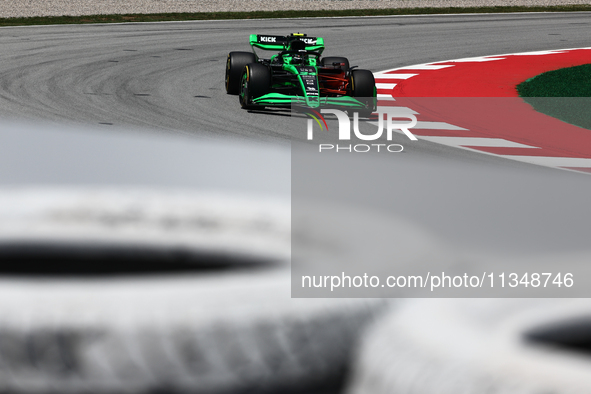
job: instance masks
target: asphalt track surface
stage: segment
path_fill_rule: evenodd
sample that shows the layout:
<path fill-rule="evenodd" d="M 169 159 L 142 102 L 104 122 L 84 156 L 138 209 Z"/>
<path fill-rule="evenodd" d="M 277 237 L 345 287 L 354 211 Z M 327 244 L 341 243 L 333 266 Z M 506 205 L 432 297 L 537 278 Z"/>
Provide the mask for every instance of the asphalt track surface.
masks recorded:
<path fill-rule="evenodd" d="M 324 37 L 327 47 L 324 55 L 347 56 L 352 64 L 374 71 L 414 64 L 485 55 L 590 46 L 590 13 L 537 13 L 530 14 L 466 15 L 230 21 L 21 27 L 0 29 L 0 117 L 5 118 L 49 121 L 56 124 L 93 125 L 106 130 L 128 128 L 149 132 L 263 141 L 286 146 L 293 140 L 304 140 L 304 132 L 286 126 L 285 113 L 277 112 L 263 114 L 241 110 L 236 97 L 225 94 L 223 83 L 226 54 L 234 50 L 249 50 L 248 33 L 284 34 L 298 32 Z M 587 249 L 587 213 L 588 177 L 511 161 L 422 141 L 411 143 L 403 135 L 393 142 L 404 143 L 405 155 L 390 159 L 390 178 L 367 195 L 396 196 L 395 204 L 389 199 L 370 202 L 374 207 L 391 210 L 428 228 L 439 236 L 460 246 L 499 252 L 557 252 Z M 339 196 L 349 192 L 336 187 L 331 192 Z"/>
<path fill-rule="evenodd" d="M 298 31 L 325 38 L 327 48 L 324 55 L 348 56 L 352 64 L 375 71 L 406 65 L 472 56 L 585 46 L 591 42 L 590 13 L 565 13 L 398 17 L 190 22 L 175 23 L 82 25 L 9 28 L 0 30 L 1 80 L 0 117 L 34 118 L 62 122 L 78 122 L 97 125 L 129 126 L 202 135 L 227 135 L 269 140 L 301 139 L 304 135 L 286 135 L 282 130 L 284 123 L 280 116 L 264 116 L 240 110 L 236 98 L 225 94 L 223 84 L 223 74 L 226 54 L 233 50 L 249 50 L 248 33 L 285 34 Z"/>

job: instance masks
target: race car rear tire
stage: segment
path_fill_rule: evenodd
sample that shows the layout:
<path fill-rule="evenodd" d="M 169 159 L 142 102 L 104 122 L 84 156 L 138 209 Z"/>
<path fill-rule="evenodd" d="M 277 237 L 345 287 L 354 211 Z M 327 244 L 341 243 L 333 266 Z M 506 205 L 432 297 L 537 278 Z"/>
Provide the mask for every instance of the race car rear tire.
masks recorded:
<path fill-rule="evenodd" d="M 228 53 L 225 76 L 225 83 L 226 91 L 228 94 L 237 95 L 240 91 L 240 84 L 241 78 L 244 68 L 247 64 L 256 62 L 256 57 L 254 53 L 248 52 L 232 52 Z"/>
<path fill-rule="evenodd" d="M 347 70 L 350 68 L 350 64 L 347 58 L 343 57 L 323 57 L 321 60 L 321 65 L 324 66 L 332 66 L 336 64 L 334 63 L 338 63 L 342 65 L 338 66 L 339 68 L 340 66 L 343 70 Z"/>
<path fill-rule="evenodd" d="M 247 109 L 252 109 L 261 106 L 253 105 L 252 100 L 270 92 L 271 82 L 271 74 L 269 69 L 261 64 L 257 63 L 252 63 L 244 66 L 244 71 L 242 75 L 239 99 L 242 108 Z"/>
<path fill-rule="evenodd" d="M 368 117 L 372 112 L 376 110 L 376 104 L 377 106 L 375 79 L 373 74 L 370 70 L 356 69 L 351 72 L 351 92 L 352 96 L 357 98 L 367 106 L 367 109 L 359 112 L 361 116 Z"/>

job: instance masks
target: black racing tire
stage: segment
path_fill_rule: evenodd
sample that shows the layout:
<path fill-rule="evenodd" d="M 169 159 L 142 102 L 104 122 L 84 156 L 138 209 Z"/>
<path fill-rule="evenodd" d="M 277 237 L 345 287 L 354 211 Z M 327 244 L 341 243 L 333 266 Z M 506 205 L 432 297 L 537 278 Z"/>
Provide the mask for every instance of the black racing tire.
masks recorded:
<path fill-rule="evenodd" d="M 265 106 L 256 105 L 252 103 L 252 100 L 269 93 L 271 86 L 271 71 L 265 66 L 258 63 L 250 63 L 245 66 L 241 79 L 239 99 L 242 108 L 247 109 L 261 108 Z"/>
<path fill-rule="evenodd" d="M 375 79 L 373 74 L 371 71 L 362 69 L 354 69 L 351 73 L 351 95 L 354 97 L 360 99 L 366 106 L 368 108 L 359 112 L 361 116 L 367 117 L 376 110 L 377 104 Z"/>
<path fill-rule="evenodd" d="M 294 299 L 290 298 L 289 239 L 289 207 L 243 199 L 166 190 L 50 189 L 0 190 L 0 311 L 0 379 L 3 393 L 191 393 L 195 394 L 285 392 L 316 392 L 324 386 L 339 385 L 354 343 L 381 303 L 375 300 L 315 299 Z M 141 262 L 156 263 L 163 272 L 151 273 Z M 174 272 L 180 264 L 197 264 L 196 269 Z"/>
<path fill-rule="evenodd" d="M 225 85 L 227 94 L 237 95 L 240 91 L 240 83 L 244 67 L 250 63 L 254 63 L 257 61 L 255 53 L 250 52 L 229 52 L 227 59 L 225 75 Z"/>
<path fill-rule="evenodd" d="M 408 393 L 436 394 L 479 393 L 501 394 L 568 393 L 585 394 L 591 386 L 591 361 L 588 356 L 591 339 L 591 302 L 587 299 L 426 299 L 405 301 L 365 334 L 346 394 L 373 394 Z"/>
<path fill-rule="evenodd" d="M 0 322 L 0 392 L 19 394 L 140 394 L 317 393 L 328 385 L 340 385 L 354 345 L 372 316 L 382 308 L 378 299 L 296 299 L 291 297 L 291 218 L 289 197 L 289 148 L 247 143 L 243 141 L 188 139 L 168 134 L 148 135 L 117 129 L 109 134 L 101 130 L 5 123 L 0 130 L 3 152 L 0 162 Z"/>
<path fill-rule="evenodd" d="M 341 64 L 338 67 L 342 68 L 343 70 L 347 70 L 350 68 L 350 64 L 347 58 L 345 57 L 324 57 L 322 58 L 321 59 L 321 65 L 324 66 L 332 66 L 336 63 Z"/>

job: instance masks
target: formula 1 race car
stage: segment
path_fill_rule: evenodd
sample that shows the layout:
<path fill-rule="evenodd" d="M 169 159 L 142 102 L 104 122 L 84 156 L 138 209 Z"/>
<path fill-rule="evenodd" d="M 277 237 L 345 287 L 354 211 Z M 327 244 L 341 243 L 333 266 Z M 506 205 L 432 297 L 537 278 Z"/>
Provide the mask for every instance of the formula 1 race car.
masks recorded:
<path fill-rule="evenodd" d="M 323 37 L 309 37 L 305 34 L 296 33 L 288 36 L 250 35 L 251 52 L 232 52 L 228 53 L 225 77 L 226 90 L 228 94 L 238 94 L 242 108 L 251 109 L 270 107 L 289 107 L 293 104 L 312 108 L 325 107 L 343 107 L 355 110 L 362 116 L 369 116 L 377 107 L 375 80 L 371 71 L 350 67 L 348 59 L 344 57 L 321 57 L 325 48 Z M 280 51 L 268 59 L 260 58 L 254 48 Z"/>

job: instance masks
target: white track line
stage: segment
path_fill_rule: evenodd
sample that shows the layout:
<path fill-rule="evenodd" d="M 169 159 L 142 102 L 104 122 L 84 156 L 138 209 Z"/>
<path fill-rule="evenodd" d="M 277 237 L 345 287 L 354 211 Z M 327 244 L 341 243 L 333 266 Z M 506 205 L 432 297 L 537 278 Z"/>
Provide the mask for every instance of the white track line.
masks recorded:
<path fill-rule="evenodd" d="M 394 83 L 376 83 L 375 85 L 377 89 L 392 89 L 397 85 Z"/>
<path fill-rule="evenodd" d="M 375 79 L 377 80 L 382 79 L 408 79 L 417 75 L 419 75 L 415 73 L 398 73 L 394 74 L 374 74 Z"/>
<path fill-rule="evenodd" d="M 391 113 L 395 112 L 391 109 L 394 108 L 395 108 L 397 113 L 399 113 L 403 115 L 405 114 L 409 114 L 418 115 L 418 112 L 408 107 L 396 106 L 398 107 L 387 107 L 388 111 L 383 111 L 386 112 Z"/>
<path fill-rule="evenodd" d="M 453 65 L 446 65 L 424 64 L 418 64 L 416 65 L 399 67 L 385 70 L 376 73 L 373 75 L 378 75 L 385 74 L 396 71 L 409 70 L 439 70 L 444 68 L 453 67 Z"/>
<path fill-rule="evenodd" d="M 449 61 L 450 62 L 456 63 L 471 62 L 487 62 L 492 61 L 503 60 L 506 58 L 502 57 L 473 57 L 475 58 L 471 58 L 457 59 Z"/>
<path fill-rule="evenodd" d="M 503 139 L 497 138 L 462 137 L 453 137 L 439 136 L 435 137 L 427 136 L 420 136 L 420 139 L 447 145 L 458 146 L 489 147 L 496 147 L 525 148 L 540 149 L 537 147 L 526 145 Z"/>
<path fill-rule="evenodd" d="M 591 158 L 577 158 L 561 157 L 539 156 L 528 156 L 506 155 L 497 155 L 504 158 L 516 160 L 544 166 L 555 167 L 584 167 L 591 168 Z"/>
<path fill-rule="evenodd" d="M 469 130 L 464 128 L 447 123 L 443 122 L 420 121 L 418 121 L 416 126 L 412 129 L 433 130 Z M 443 137 L 446 138 L 451 138 L 449 137 Z M 423 138 L 425 137 L 420 137 Z"/>
<path fill-rule="evenodd" d="M 516 53 L 512 55 L 517 56 L 526 56 L 524 55 L 530 56 L 534 56 L 552 54 L 554 54 L 565 53 L 569 51 L 561 50 L 552 50 L 550 51 L 540 51 L 534 52 Z"/>

